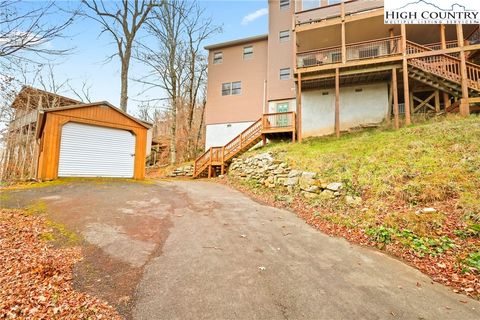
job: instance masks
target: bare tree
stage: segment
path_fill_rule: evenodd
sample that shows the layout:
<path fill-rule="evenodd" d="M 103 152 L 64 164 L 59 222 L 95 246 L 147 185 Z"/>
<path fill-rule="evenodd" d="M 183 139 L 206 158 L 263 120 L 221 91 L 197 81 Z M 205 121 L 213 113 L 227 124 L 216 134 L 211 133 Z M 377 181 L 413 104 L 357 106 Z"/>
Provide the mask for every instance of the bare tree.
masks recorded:
<path fill-rule="evenodd" d="M 220 27 L 214 25 L 212 19 L 205 17 L 204 9 L 196 5 L 193 9 L 193 14 L 189 15 L 185 22 L 186 28 L 186 63 L 188 78 L 185 84 L 185 90 L 187 97 L 187 118 L 186 129 L 189 137 L 187 149 L 189 153 L 188 157 L 191 158 L 197 153 L 198 143 L 198 139 L 194 140 L 193 127 L 195 110 L 197 107 L 204 108 L 206 101 L 202 101 L 199 106 L 198 101 L 199 97 L 199 93 L 205 85 L 208 63 L 207 58 L 202 51 L 204 42 L 212 35 L 221 31 Z M 202 115 L 201 123 L 199 127 L 200 131 L 203 124 L 203 118 L 204 110 L 199 113 Z"/>
<path fill-rule="evenodd" d="M 87 80 L 82 80 L 80 88 L 76 88 L 72 85 L 70 81 L 68 81 L 68 83 L 69 91 L 73 93 L 73 95 L 81 101 L 85 103 L 90 103 L 92 102 L 90 90 L 92 86 L 91 84 L 88 84 Z"/>
<path fill-rule="evenodd" d="M 126 111 L 128 102 L 128 81 L 130 62 L 135 39 L 143 25 L 147 20 L 157 1 L 153 0 L 124 0 L 116 2 L 99 0 L 82 0 L 87 9 L 85 15 L 99 23 L 103 29 L 100 34 L 109 33 L 113 38 L 117 47 L 117 52 L 112 57 L 116 55 L 120 58 L 121 66 L 121 85 L 120 106 L 122 110 Z"/>
<path fill-rule="evenodd" d="M 212 19 L 205 18 L 204 12 L 197 3 L 184 0 L 171 0 L 156 8 L 152 17 L 148 22 L 148 31 L 155 38 L 157 47 L 142 45 L 137 58 L 151 68 L 151 72 L 138 81 L 150 88 L 160 88 L 165 92 L 169 113 L 170 135 L 170 162 L 175 163 L 178 159 L 177 155 L 178 133 L 181 128 L 185 140 L 181 142 L 187 144 L 187 154 L 185 158 L 191 158 L 196 153 L 191 151 L 195 138 L 193 127 L 195 110 L 199 107 L 198 95 L 204 85 L 206 74 L 206 59 L 201 51 L 204 40 L 221 29 L 212 25 Z M 184 123 L 179 123 L 178 113 L 182 115 L 181 119 Z"/>
<path fill-rule="evenodd" d="M 28 6 L 21 6 L 21 1 L 9 0 L 0 0 L 0 58 L 4 58 L 13 55 L 15 55 L 22 51 L 32 52 L 38 54 L 66 54 L 69 49 L 52 49 L 44 45 L 49 41 L 62 36 L 65 29 L 73 23 L 76 11 L 68 15 L 68 17 L 59 21 L 58 17 L 63 11 L 57 7 L 54 1 L 42 3 L 41 5 L 35 4 Z"/>
<path fill-rule="evenodd" d="M 150 82 L 147 77 L 140 81 L 154 87 L 160 87 L 165 91 L 168 97 L 171 128 L 170 129 L 170 161 L 173 165 L 177 160 L 176 148 L 177 116 L 181 94 L 180 90 L 182 85 L 184 70 L 183 66 L 184 62 L 182 52 L 182 43 L 181 38 L 186 29 L 183 23 L 188 15 L 190 6 L 187 7 L 186 1 L 180 0 L 172 0 L 167 2 L 163 2 L 158 9 L 154 10 L 153 17 L 148 23 L 148 32 L 157 39 L 158 48 L 153 49 L 143 44 L 142 51 L 139 55 L 140 60 L 150 66 L 152 70 L 153 81 Z"/>

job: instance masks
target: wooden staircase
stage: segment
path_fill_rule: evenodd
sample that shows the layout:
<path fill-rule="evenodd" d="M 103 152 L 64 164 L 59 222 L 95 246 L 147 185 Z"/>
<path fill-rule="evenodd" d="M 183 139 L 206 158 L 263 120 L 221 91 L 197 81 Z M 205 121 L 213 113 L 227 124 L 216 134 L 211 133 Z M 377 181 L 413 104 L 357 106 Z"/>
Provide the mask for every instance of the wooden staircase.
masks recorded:
<path fill-rule="evenodd" d="M 439 54 L 441 55 L 430 56 L 411 59 L 408 60 L 409 68 L 408 72 L 409 77 L 432 87 L 448 93 L 453 96 L 459 98 L 462 92 L 461 87 L 461 64 L 460 59 L 446 54 Z M 472 63 L 466 62 L 467 74 L 467 85 L 471 96 L 478 96 L 480 93 L 480 66 Z M 424 52 L 433 51 L 432 49 L 407 40 L 407 54 L 412 54 Z"/>
<path fill-rule="evenodd" d="M 285 133 L 292 135 L 292 141 L 295 141 L 296 129 L 296 118 L 294 112 L 286 112 L 284 113 L 275 113 L 265 114 L 254 123 L 222 147 L 211 147 L 207 150 L 195 160 L 193 178 L 198 178 L 204 176 L 210 177 L 214 176 L 219 168 L 222 175 L 226 166 L 231 162 L 234 157 L 238 156 L 247 151 L 261 141 L 265 141 L 267 137 Z"/>

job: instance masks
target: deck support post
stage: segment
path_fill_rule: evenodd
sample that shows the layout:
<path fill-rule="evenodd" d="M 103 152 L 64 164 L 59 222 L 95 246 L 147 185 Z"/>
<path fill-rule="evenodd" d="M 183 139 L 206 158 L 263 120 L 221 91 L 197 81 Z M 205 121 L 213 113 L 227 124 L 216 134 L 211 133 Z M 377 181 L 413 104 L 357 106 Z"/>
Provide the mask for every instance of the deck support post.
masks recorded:
<path fill-rule="evenodd" d="M 438 113 L 440 112 L 440 94 L 439 90 L 435 90 L 434 104 L 435 108 L 435 112 Z"/>
<path fill-rule="evenodd" d="M 440 27 L 440 36 L 441 48 L 442 50 L 447 49 L 446 43 L 446 39 L 445 28 L 446 28 L 444 24 L 442 24 L 438 27 Z M 446 113 L 451 104 L 448 93 L 444 92 L 443 93 L 443 98 L 445 111 Z"/>
<path fill-rule="evenodd" d="M 336 68 L 335 71 L 335 133 L 337 138 L 341 137 L 340 136 L 340 81 L 339 68 Z"/>
<path fill-rule="evenodd" d="M 224 175 L 225 173 L 225 163 L 224 158 L 225 150 L 225 146 L 223 146 L 222 149 L 221 167 L 221 175 Z"/>
<path fill-rule="evenodd" d="M 461 116 L 469 116 L 470 112 L 469 102 L 468 81 L 468 77 L 466 65 L 466 60 L 464 46 L 463 26 L 461 24 L 457 24 L 456 27 L 457 38 L 458 46 L 462 49 L 459 53 L 460 57 L 460 69 L 461 79 L 462 97 L 459 108 Z"/>
<path fill-rule="evenodd" d="M 395 129 L 399 130 L 399 112 L 398 97 L 397 76 L 397 69 L 393 67 L 392 72 L 392 83 L 393 103 L 394 123 L 394 125 Z"/>
<path fill-rule="evenodd" d="M 296 109 L 297 107 L 296 118 L 297 123 L 296 127 L 297 133 L 297 138 L 298 142 L 302 143 L 302 74 L 298 72 L 297 85 L 297 94 Z"/>
<path fill-rule="evenodd" d="M 409 87 L 408 64 L 407 57 L 406 59 L 407 49 L 406 45 L 407 43 L 407 39 L 406 26 L 405 24 L 401 24 L 402 47 L 403 53 L 403 59 L 402 63 L 403 73 L 404 97 L 405 113 L 405 125 L 411 125 L 410 103 L 409 99 L 410 93 Z"/>
<path fill-rule="evenodd" d="M 266 146 L 267 142 L 266 135 L 264 134 L 262 134 L 262 146 Z"/>
<path fill-rule="evenodd" d="M 346 41 L 346 32 L 345 13 L 345 4 L 342 0 L 341 5 L 341 45 L 342 63 L 346 64 L 347 60 Z"/>

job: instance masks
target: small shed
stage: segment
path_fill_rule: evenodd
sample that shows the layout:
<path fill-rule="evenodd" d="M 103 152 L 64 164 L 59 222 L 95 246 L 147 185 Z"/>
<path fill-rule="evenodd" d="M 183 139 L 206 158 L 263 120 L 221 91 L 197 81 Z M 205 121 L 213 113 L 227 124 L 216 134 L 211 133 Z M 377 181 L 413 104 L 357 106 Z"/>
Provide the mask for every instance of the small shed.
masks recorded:
<path fill-rule="evenodd" d="M 41 180 L 49 180 L 61 177 L 107 177 L 144 179 L 147 141 L 147 132 L 151 125 L 131 116 L 107 102 L 86 103 L 43 110 L 39 114 L 37 130 L 36 134 L 40 146 L 38 156 L 37 178 Z"/>

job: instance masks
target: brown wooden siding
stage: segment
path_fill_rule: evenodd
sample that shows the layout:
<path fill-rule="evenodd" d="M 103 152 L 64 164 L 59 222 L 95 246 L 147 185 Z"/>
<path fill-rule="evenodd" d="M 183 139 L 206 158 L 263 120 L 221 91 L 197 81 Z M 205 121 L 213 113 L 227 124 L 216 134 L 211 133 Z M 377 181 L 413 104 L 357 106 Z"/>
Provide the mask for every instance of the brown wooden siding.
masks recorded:
<path fill-rule="evenodd" d="M 138 123 L 110 107 L 106 106 L 93 106 L 89 107 L 82 107 L 75 109 L 63 110 L 48 112 L 46 116 L 45 126 L 40 139 L 41 148 L 38 163 L 38 172 L 37 177 L 42 180 L 49 180 L 58 178 L 58 172 L 61 134 L 63 125 L 69 122 L 74 122 L 101 126 L 127 130 L 135 134 L 136 138 L 135 156 L 134 175 L 134 179 L 144 179 L 145 167 L 146 149 L 147 129 Z"/>

